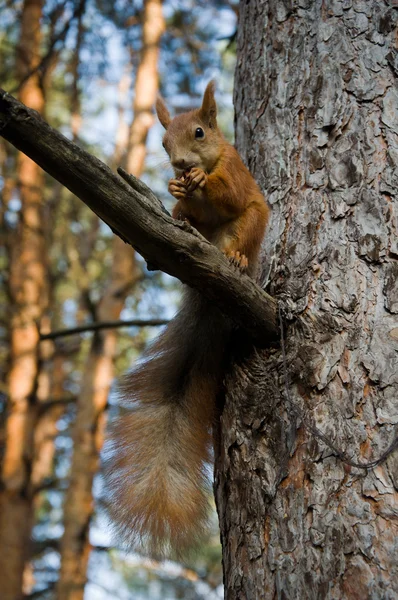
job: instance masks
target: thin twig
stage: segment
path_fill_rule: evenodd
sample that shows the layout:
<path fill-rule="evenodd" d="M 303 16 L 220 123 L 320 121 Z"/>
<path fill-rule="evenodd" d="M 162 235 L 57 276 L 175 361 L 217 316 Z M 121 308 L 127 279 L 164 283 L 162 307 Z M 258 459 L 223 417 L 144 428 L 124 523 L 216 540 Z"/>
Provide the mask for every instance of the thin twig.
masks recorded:
<path fill-rule="evenodd" d="M 88 323 L 77 327 L 60 330 L 47 333 L 40 333 L 40 341 L 47 340 L 52 340 L 60 337 L 64 337 L 91 331 L 95 331 L 104 329 L 108 329 L 126 327 L 155 327 L 164 325 L 168 323 L 168 319 L 133 319 L 129 320 L 124 320 L 108 321 L 92 323 Z"/>
<path fill-rule="evenodd" d="M 56 399 L 46 400 L 45 402 L 41 402 L 38 407 L 39 415 L 40 415 L 47 411 L 53 409 L 51 408 L 62 406 L 66 406 L 70 404 L 73 404 L 77 402 L 78 397 L 74 395 L 70 395 Z"/>

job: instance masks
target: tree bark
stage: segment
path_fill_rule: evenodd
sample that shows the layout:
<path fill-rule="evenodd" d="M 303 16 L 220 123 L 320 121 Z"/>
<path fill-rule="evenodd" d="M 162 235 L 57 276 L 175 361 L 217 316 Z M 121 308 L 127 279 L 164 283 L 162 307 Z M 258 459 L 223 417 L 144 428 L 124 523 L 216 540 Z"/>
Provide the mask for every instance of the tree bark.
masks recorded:
<path fill-rule="evenodd" d="M 29 540 L 32 518 L 32 491 L 30 485 L 30 474 L 33 446 L 33 436 L 37 405 L 35 395 L 38 382 L 39 362 L 38 346 L 39 336 L 38 327 L 47 303 L 47 282 L 42 213 L 42 198 L 43 174 L 40 168 L 26 156 L 21 154 L 18 161 L 18 188 L 21 205 L 18 227 L 10 243 L 9 274 L 9 292 L 11 297 L 10 342 L 10 356 L 8 410 L 6 426 L 6 444 L 1 473 L 2 487 L 0 498 L 0 587 L 3 600 L 15 600 L 21 597 L 24 565 L 29 552 Z M 25 0 L 22 10 L 20 40 L 17 52 L 16 69 L 19 80 L 25 80 L 20 92 L 20 100 L 41 113 L 44 106 L 44 99 L 37 72 L 26 80 L 26 74 L 32 72 L 38 64 L 40 55 L 42 0 Z"/>
<path fill-rule="evenodd" d="M 398 220 L 397 182 L 398 114 L 396 28 L 398 12 L 390 3 L 337 0 L 259 1 L 241 2 L 235 92 L 237 146 L 272 205 L 272 221 L 265 239 L 264 271 L 270 293 L 288 300 L 292 321 L 287 333 L 288 398 L 284 391 L 286 380 L 281 350 L 247 353 L 229 376 L 217 452 L 215 488 L 220 519 L 226 599 L 391 599 L 398 597 L 397 541 L 398 537 L 398 456 L 396 452 L 374 470 L 361 471 L 341 463 L 333 453 L 304 429 L 291 405 L 300 407 L 341 449 L 360 462 L 376 458 L 391 442 L 398 419 L 398 286 Z M 303 316 L 318 323 L 315 327 L 299 328 L 294 317 Z"/>

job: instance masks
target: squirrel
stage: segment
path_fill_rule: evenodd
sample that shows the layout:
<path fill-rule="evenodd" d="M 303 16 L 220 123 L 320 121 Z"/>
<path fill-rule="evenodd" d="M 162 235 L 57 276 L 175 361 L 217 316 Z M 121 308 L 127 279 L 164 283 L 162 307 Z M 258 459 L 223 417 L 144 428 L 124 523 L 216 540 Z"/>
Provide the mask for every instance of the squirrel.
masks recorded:
<path fill-rule="evenodd" d="M 208 464 L 211 458 L 211 431 L 216 415 L 216 399 L 221 389 L 233 324 L 196 290 L 187 289 L 179 312 L 147 352 L 136 368 L 125 376 L 120 385 L 120 413 L 110 429 L 105 467 L 110 515 L 119 537 L 131 544 L 139 541 L 154 555 L 163 555 L 173 550 L 178 556 L 197 543 L 206 527 L 208 507 Z M 217 107 L 214 95 L 215 87 L 212 80 L 206 87 L 200 108 L 176 116 L 172 119 L 163 99 L 159 96 L 156 103 L 156 113 L 165 130 L 163 144 L 175 173 L 168 186 L 169 191 L 177 201 L 172 213 L 174 218 L 187 221 L 223 252 L 236 267 L 254 277 L 261 244 L 269 217 L 270 209 L 254 179 L 244 164 L 235 148 L 227 142 L 217 124 Z"/>

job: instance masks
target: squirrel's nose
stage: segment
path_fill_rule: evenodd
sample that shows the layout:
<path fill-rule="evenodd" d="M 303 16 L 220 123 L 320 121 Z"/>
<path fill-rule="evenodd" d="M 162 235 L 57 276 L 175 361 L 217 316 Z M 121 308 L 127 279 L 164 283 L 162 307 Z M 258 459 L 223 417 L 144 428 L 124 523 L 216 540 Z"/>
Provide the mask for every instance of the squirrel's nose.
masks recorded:
<path fill-rule="evenodd" d="M 176 158 L 178 159 L 173 159 L 171 162 L 173 167 L 179 170 L 183 170 L 187 167 L 187 163 L 188 164 L 186 160 L 182 158 Z"/>

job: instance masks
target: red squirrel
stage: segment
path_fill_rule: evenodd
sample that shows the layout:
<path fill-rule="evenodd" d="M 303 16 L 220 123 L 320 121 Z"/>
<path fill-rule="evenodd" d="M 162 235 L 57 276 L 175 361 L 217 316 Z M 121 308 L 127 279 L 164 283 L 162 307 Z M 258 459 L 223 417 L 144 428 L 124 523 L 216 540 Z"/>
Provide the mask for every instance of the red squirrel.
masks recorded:
<path fill-rule="evenodd" d="M 173 551 L 178 554 L 195 544 L 205 529 L 208 509 L 208 486 L 206 468 L 211 455 L 211 429 L 216 415 L 216 398 L 221 388 L 232 323 L 196 291 L 188 289 L 185 294 L 181 310 L 151 347 L 133 371 L 126 375 L 120 386 L 121 413 L 111 427 L 106 464 L 107 487 L 110 495 L 110 511 L 117 533 L 128 543 L 140 542 L 156 555 Z M 178 200 L 172 213 L 174 218 L 185 219 L 226 255 L 234 265 L 254 277 L 261 244 L 269 217 L 270 210 L 259 188 L 234 147 L 227 142 L 217 125 L 217 108 L 214 96 L 214 82 L 206 86 L 201 107 L 172 118 L 161 96 L 156 103 L 157 116 L 165 129 L 163 144 L 176 174 L 169 182 L 169 191 Z"/>

